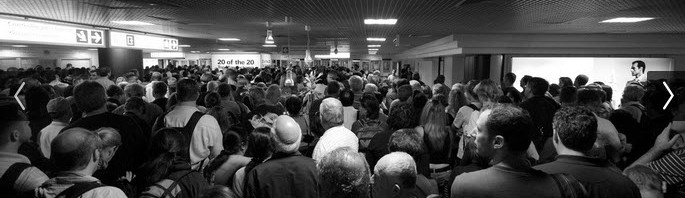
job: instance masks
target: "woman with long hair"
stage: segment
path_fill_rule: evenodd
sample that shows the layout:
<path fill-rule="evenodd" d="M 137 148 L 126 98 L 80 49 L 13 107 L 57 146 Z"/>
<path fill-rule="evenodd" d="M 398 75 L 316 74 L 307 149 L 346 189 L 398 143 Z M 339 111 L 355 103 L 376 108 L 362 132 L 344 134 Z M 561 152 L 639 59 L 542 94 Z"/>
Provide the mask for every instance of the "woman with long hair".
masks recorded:
<path fill-rule="evenodd" d="M 205 168 L 204 173 L 205 177 L 210 181 L 210 184 L 218 185 L 231 186 L 233 181 L 233 176 L 237 170 L 247 165 L 252 159 L 244 156 L 244 153 L 246 145 L 241 136 L 237 133 L 233 131 L 230 131 L 224 134 L 223 139 L 224 150 Z"/>
<path fill-rule="evenodd" d="M 451 122 L 449 123 L 453 122 L 453 121 L 457 114 L 460 108 L 468 104 L 467 102 L 468 102 L 464 93 L 465 86 L 460 83 L 456 83 L 453 87 L 454 88 L 450 90 L 448 100 L 448 105 L 446 109 L 446 113 L 448 113 L 452 118 Z"/>
<path fill-rule="evenodd" d="M 447 113 L 445 113 L 445 103 L 446 98 L 443 94 L 438 94 L 433 96 L 423 109 L 420 119 L 421 125 L 418 129 L 423 131 L 423 139 L 430 157 L 429 160 L 429 166 L 431 170 L 430 177 L 437 180 L 440 192 L 445 192 L 444 189 L 448 187 L 450 173 L 453 161 L 450 157 L 452 148 L 451 141 L 453 135 L 450 131 L 447 120 Z"/>
<path fill-rule="evenodd" d="M 242 198 L 243 196 L 243 189 L 246 177 L 246 174 L 250 172 L 253 168 L 269 159 L 271 157 L 272 151 L 273 146 L 270 138 L 271 134 L 271 129 L 267 127 L 257 127 L 248 137 L 246 154 L 244 155 L 248 157 L 253 157 L 250 161 L 246 166 L 239 169 L 235 174 L 233 178 L 233 182 L 231 188 L 237 197 Z"/>
<path fill-rule="evenodd" d="M 137 176 L 132 183 L 139 189 L 145 189 L 138 193 L 138 197 L 199 197 L 201 192 L 209 187 L 209 185 L 200 172 L 192 171 L 189 159 L 189 153 L 188 141 L 182 132 L 172 128 L 164 128 L 157 131 L 151 140 L 146 153 L 146 161 L 138 171 Z"/>

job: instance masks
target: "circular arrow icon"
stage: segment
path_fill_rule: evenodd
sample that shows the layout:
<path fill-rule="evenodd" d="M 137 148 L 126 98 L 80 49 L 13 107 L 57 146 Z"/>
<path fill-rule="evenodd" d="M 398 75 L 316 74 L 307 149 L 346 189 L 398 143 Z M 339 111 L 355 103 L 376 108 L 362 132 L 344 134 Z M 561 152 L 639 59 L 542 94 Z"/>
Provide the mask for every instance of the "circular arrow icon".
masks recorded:
<path fill-rule="evenodd" d="M 25 107 L 21 102 L 18 96 L 18 95 L 21 91 L 25 84 L 25 82 L 22 82 L 22 83 L 19 88 L 15 93 L 14 97 L 22 109 L 23 110 L 25 110 Z"/>

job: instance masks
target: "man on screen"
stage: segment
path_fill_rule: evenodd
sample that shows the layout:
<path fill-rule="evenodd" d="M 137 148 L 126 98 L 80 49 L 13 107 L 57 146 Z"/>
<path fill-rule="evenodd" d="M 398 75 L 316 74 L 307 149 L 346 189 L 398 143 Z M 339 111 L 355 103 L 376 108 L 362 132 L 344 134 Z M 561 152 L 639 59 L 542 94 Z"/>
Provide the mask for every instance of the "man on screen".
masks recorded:
<path fill-rule="evenodd" d="M 630 84 L 644 86 L 647 81 L 647 76 L 645 73 L 646 66 L 644 62 L 640 60 L 639 60 L 632 62 L 631 70 L 631 75 L 635 77 L 636 78 L 627 82 L 627 85 L 632 85 Z"/>

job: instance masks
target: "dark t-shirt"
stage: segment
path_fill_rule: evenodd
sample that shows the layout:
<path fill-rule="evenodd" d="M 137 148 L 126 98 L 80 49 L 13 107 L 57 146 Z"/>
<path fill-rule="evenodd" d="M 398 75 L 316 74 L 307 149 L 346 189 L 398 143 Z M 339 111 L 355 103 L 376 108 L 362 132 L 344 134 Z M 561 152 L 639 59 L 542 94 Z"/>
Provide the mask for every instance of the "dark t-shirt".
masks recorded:
<path fill-rule="evenodd" d="M 155 99 L 152 103 L 158 106 L 162 109 L 163 112 L 166 112 L 167 108 L 166 110 L 167 101 L 168 103 L 168 98 L 157 98 L 159 99 Z"/>
<path fill-rule="evenodd" d="M 557 184 L 551 176 L 541 171 L 530 168 L 523 170 L 509 168 L 499 165 L 494 166 L 483 170 L 462 174 L 456 177 L 451 189 L 451 198 L 467 198 L 471 197 L 486 198 L 559 198 L 561 195 Z"/>
<path fill-rule="evenodd" d="M 534 143 L 538 152 L 541 151 L 545 141 L 547 137 L 551 137 L 553 132 L 552 125 L 554 114 L 562 107 L 551 98 L 544 96 L 534 96 L 521 103 L 520 106 L 527 111 L 530 115 L 535 127 L 532 134 L 533 139 L 533 143 Z"/>
<path fill-rule="evenodd" d="M 116 129 L 121 136 L 122 144 L 112 158 L 102 177 L 98 178 L 105 184 L 112 185 L 117 179 L 125 174 L 125 171 L 132 171 L 138 168 L 146 158 L 141 152 L 145 151 L 148 145 L 149 139 L 137 124 L 135 121 L 128 117 L 107 112 L 101 114 L 85 117 L 73 122 L 62 130 L 63 131 L 70 128 L 81 127 L 90 130 L 96 130 L 102 127 L 110 127 Z"/>
<path fill-rule="evenodd" d="M 574 177 L 583 184 L 591 198 L 608 198 L 612 197 L 631 198 L 637 198 L 641 197 L 640 192 L 636 185 L 627 177 L 621 174 L 620 170 L 616 168 L 612 169 L 610 164 L 606 160 L 602 160 L 597 158 L 593 158 L 577 156 L 559 155 L 555 161 L 549 163 L 536 166 L 534 168 L 545 172 L 549 174 L 566 173 Z"/>

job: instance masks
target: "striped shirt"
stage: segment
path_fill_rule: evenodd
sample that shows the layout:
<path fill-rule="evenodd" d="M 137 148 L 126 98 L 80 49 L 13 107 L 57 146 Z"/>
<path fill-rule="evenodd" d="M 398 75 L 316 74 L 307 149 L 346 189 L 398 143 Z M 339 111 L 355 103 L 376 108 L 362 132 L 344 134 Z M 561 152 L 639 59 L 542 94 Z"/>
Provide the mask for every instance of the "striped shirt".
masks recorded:
<path fill-rule="evenodd" d="M 649 162 L 649 167 L 655 171 L 658 172 L 662 179 L 667 182 L 668 185 L 674 185 L 682 190 L 685 185 L 685 149 L 679 149 L 671 152 L 665 155 L 659 159 L 650 163 Z"/>

